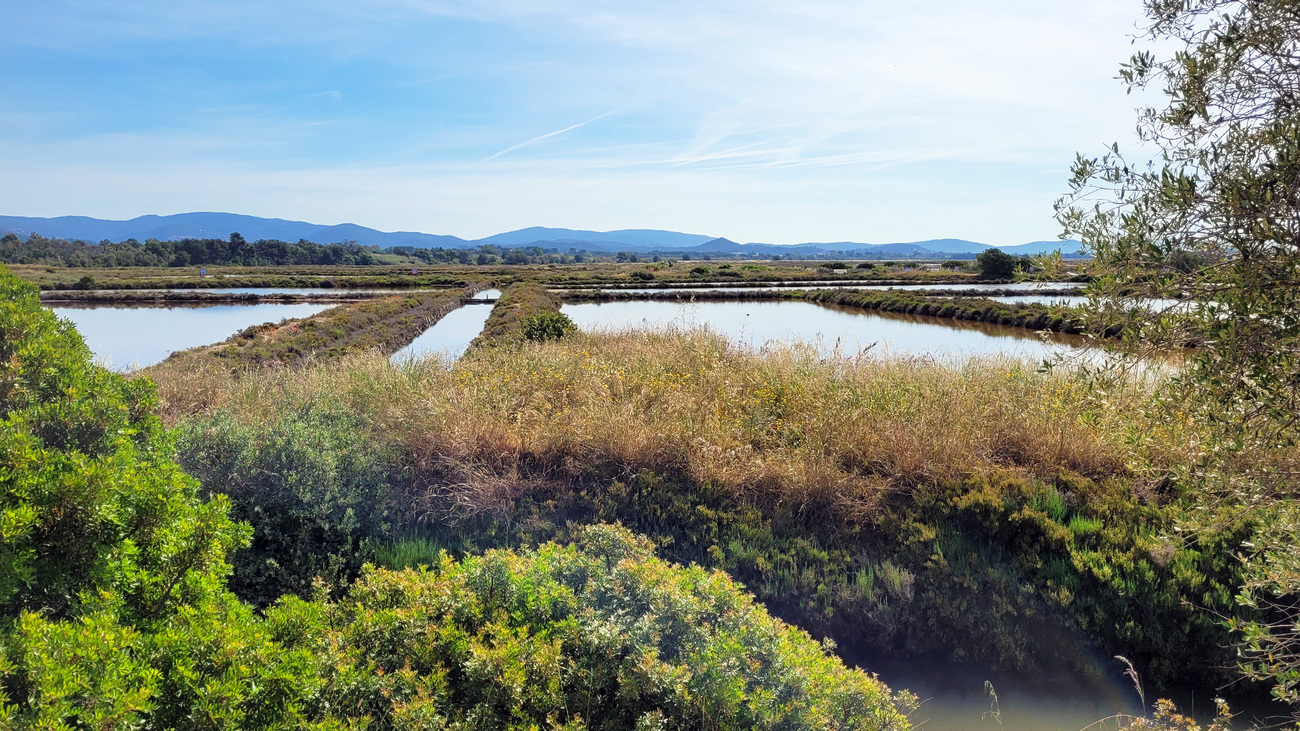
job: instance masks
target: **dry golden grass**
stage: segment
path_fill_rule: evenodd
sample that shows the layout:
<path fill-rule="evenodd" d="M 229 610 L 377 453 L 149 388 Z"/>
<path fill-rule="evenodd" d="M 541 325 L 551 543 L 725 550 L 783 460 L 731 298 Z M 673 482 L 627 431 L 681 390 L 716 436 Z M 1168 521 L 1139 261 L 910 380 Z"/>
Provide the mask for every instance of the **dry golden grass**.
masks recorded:
<path fill-rule="evenodd" d="M 1064 469 L 1096 478 L 1124 473 L 1146 388 L 1110 382 L 1103 391 L 1067 373 L 1040 374 L 1029 364 L 1011 360 L 973 360 L 959 367 L 906 359 L 856 360 L 822 358 L 810 350 L 791 348 L 756 353 L 730 346 L 719 335 L 698 331 L 575 336 L 560 342 L 480 350 L 449 367 L 435 359 L 396 366 L 374 355 L 309 365 L 294 371 L 261 370 L 233 376 L 220 367 L 154 368 L 168 420 L 222 408 L 253 424 L 309 403 L 327 401 L 364 414 L 378 437 L 401 444 L 417 471 L 431 475 L 470 512 L 507 500 L 530 485 L 561 482 L 600 472 L 672 471 L 723 486 L 746 499 L 834 505 L 841 514 L 870 512 L 884 491 L 957 478 L 986 469 L 1011 469 L 1049 479 Z M 1180 459 L 1174 434 L 1163 458 Z"/>

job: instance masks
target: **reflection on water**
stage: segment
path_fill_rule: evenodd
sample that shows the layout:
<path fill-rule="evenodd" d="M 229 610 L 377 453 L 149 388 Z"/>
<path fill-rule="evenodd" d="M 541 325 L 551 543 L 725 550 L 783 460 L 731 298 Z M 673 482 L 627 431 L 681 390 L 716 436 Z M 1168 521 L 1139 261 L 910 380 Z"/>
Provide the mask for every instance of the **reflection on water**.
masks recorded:
<path fill-rule="evenodd" d="M 891 688 L 912 690 L 924 702 L 910 717 L 914 728 L 942 731 L 1080 731 L 1084 729 L 1118 729 L 1115 721 L 1100 725 L 1093 724 L 1121 713 L 1135 713 L 1137 704 L 1123 701 L 1108 703 L 1099 698 L 1084 699 L 1067 692 L 1061 695 L 1019 693 L 1005 687 L 995 687 L 997 706 L 993 706 L 982 682 L 971 682 L 968 688 L 939 690 L 919 680 L 911 686 L 895 681 L 890 683 Z"/>
<path fill-rule="evenodd" d="M 492 310 L 492 306 L 480 305 L 466 305 L 455 310 L 443 317 L 406 347 L 394 354 L 390 359 L 394 362 L 400 362 L 408 359 L 440 355 L 453 362 L 463 354 L 472 340 L 479 334 Z"/>
<path fill-rule="evenodd" d="M 824 356 L 838 352 L 849 357 L 868 350 L 872 355 L 915 355 L 947 360 L 961 360 L 974 355 L 1005 355 L 1040 360 L 1059 354 L 1076 353 L 1085 343 L 1084 338 L 1055 335 L 1045 341 L 1029 330 L 973 322 L 871 312 L 855 308 L 835 307 L 795 301 L 676 302 L 664 301 L 629 301 L 621 302 L 564 305 L 562 311 L 584 330 L 707 326 L 735 342 L 759 348 L 769 343 L 801 342 L 815 346 Z"/>
<path fill-rule="evenodd" d="M 57 315 L 72 322 L 81 334 L 99 362 L 111 368 L 122 370 L 150 365 L 162 361 L 172 352 L 218 342 L 249 326 L 291 318 L 307 317 L 331 307 L 323 304 L 257 304 L 253 305 L 224 305 L 205 307 L 75 307 L 57 306 L 52 308 Z"/>

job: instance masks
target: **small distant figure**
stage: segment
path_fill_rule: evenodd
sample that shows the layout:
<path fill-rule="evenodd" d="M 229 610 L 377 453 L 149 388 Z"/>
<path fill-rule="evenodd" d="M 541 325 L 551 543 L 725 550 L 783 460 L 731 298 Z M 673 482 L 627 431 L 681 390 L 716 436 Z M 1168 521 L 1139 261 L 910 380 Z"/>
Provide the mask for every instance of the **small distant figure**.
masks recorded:
<path fill-rule="evenodd" d="M 206 274 L 206 269 L 201 267 L 200 272 L 200 276 L 205 278 Z"/>
<path fill-rule="evenodd" d="M 418 269 L 414 268 L 412 268 L 409 272 L 413 275 L 418 275 Z"/>

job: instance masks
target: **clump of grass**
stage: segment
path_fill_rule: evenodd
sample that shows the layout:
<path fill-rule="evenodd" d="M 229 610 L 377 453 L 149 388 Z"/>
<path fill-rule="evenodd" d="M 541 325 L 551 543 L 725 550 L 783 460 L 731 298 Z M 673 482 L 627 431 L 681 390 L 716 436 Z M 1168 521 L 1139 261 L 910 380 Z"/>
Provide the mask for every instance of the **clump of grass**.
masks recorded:
<path fill-rule="evenodd" d="M 428 536 L 407 536 L 377 547 L 374 554 L 374 560 L 377 565 L 390 569 L 397 570 L 409 568 L 429 567 L 438 566 L 447 549 Z"/>

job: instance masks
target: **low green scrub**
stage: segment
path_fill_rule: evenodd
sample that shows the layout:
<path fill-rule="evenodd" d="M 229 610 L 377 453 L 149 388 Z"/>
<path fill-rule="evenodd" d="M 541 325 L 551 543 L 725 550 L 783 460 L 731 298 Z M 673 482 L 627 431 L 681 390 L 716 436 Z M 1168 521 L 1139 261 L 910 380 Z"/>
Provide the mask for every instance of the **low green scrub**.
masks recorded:
<path fill-rule="evenodd" d="M 490 547 L 569 539 L 577 525 L 616 520 L 656 542 L 666 557 L 728 571 L 780 617 L 861 651 L 898 657 L 937 657 L 1024 672 L 1054 671 L 1099 672 L 1091 647 L 1132 658 L 1152 687 L 1166 692 L 1189 688 L 1211 689 L 1228 680 L 1227 632 L 1214 613 L 1234 612 L 1231 596 L 1241 577 L 1233 549 L 1249 531 L 1243 526 L 1190 545 L 1171 544 L 1160 538 L 1171 528 L 1171 513 L 1123 499 L 1124 488 L 1114 483 L 1103 489 L 1078 476 L 1062 475 L 1056 487 L 1005 474 L 937 485 L 891 499 L 878 519 L 858 524 L 829 524 L 814 506 L 782 506 L 770 511 L 737 500 L 727 491 L 685 479 L 645 474 L 554 488 L 516 501 L 509 511 L 446 524 L 429 523 L 380 551 L 379 561 L 396 567 L 418 565 L 442 549 L 469 556 Z M 1055 519 L 1034 504 L 1060 489 L 1073 506 Z"/>
<path fill-rule="evenodd" d="M 375 440 L 353 414 L 324 404 L 312 404 L 268 424 L 248 423 L 219 414 L 215 419 L 186 422 L 179 431 L 178 445 L 181 465 L 204 484 L 209 495 L 225 494 L 233 504 L 232 516 L 254 528 L 250 544 L 234 553 L 230 588 L 243 599 L 263 607 L 284 595 L 310 596 L 314 580 L 322 579 L 338 594 L 354 580 L 388 531 L 391 495 L 402 492 L 402 472 L 390 469 L 391 462 L 382 441 Z"/>

